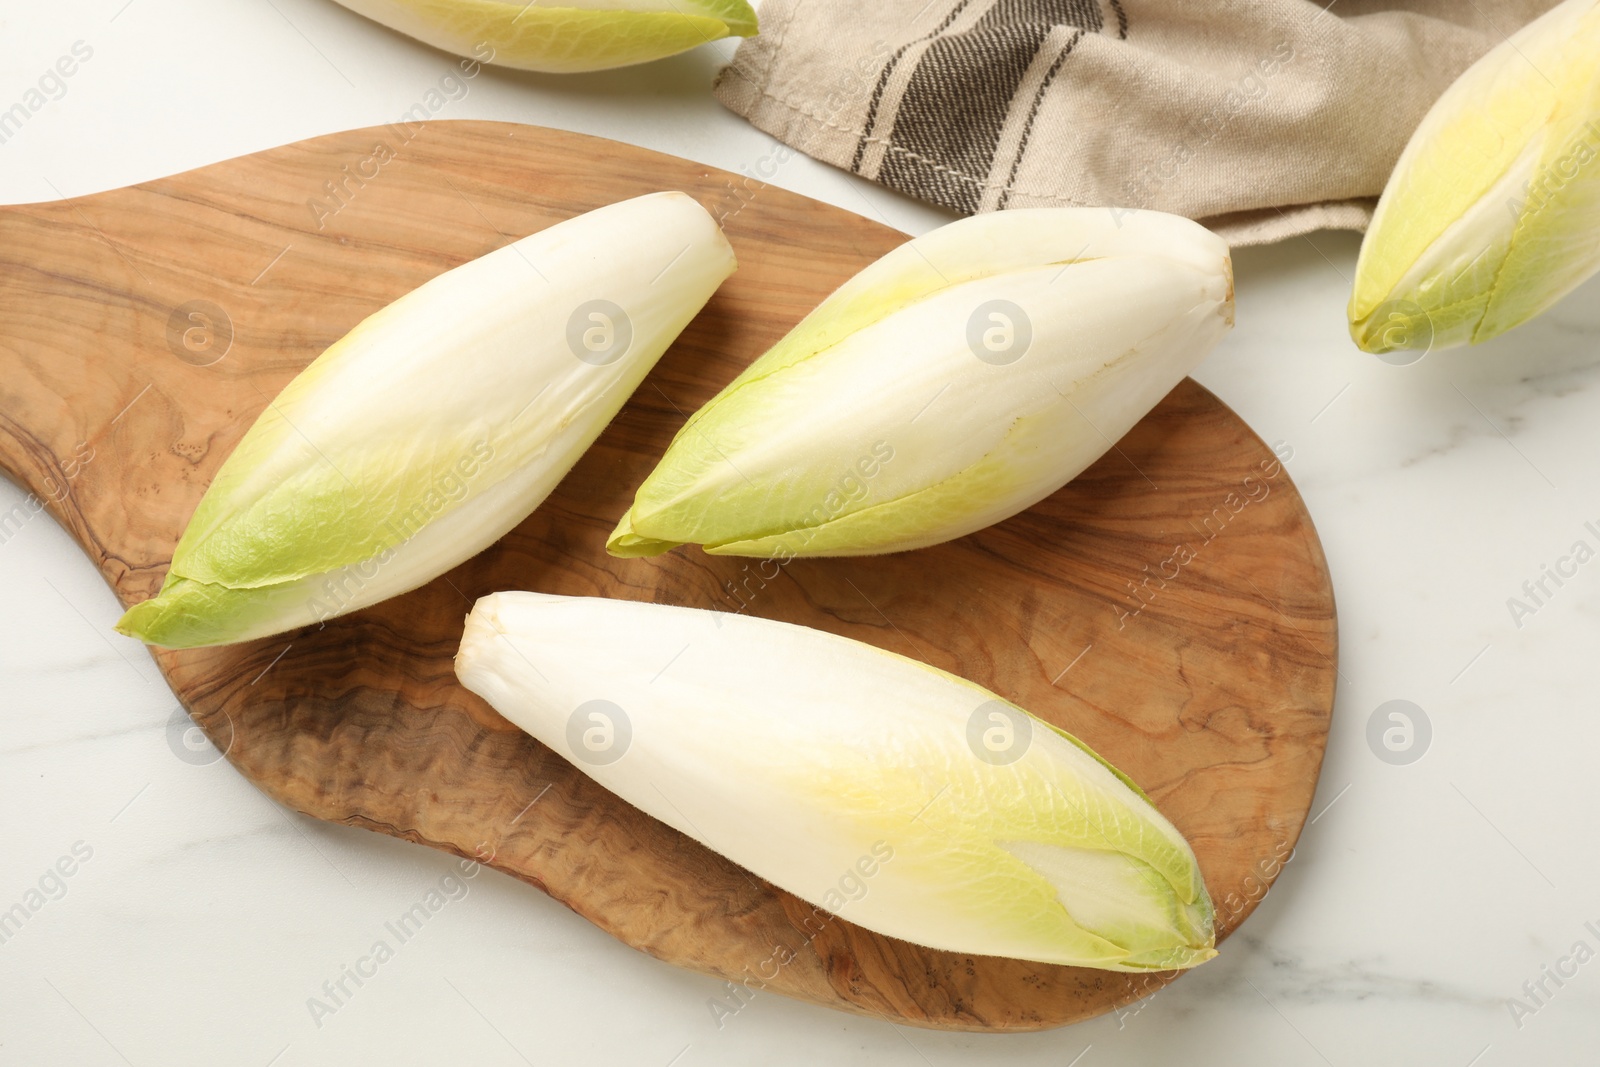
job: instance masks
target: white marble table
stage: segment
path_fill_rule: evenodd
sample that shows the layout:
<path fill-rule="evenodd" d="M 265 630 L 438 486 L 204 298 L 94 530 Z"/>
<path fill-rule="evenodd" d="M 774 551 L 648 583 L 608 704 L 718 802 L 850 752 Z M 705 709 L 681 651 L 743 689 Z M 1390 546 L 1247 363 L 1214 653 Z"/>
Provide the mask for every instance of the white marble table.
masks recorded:
<path fill-rule="evenodd" d="M 0 944 L 0 1063 L 98 1065 L 390 1063 L 801 1064 L 1069 1064 L 1478 1065 L 1594 1062 L 1600 1019 L 1600 879 L 1596 639 L 1600 634 L 1600 562 L 1560 564 L 1572 574 L 1534 605 L 1522 590 L 1600 528 L 1600 284 L 1590 284 L 1542 321 L 1489 345 L 1393 368 L 1352 348 L 1341 317 L 1358 242 L 1351 235 L 1320 235 L 1238 255 L 1238 328 L 1197 375 L 1270 441 L 1285 441 L 1334 571 L 1344 651 L 1334 729 L 1312 824 L 1278 886 L 1216 960 L 1130 1012 L 1055 1032 L 1017 1036 L 955 1035 L 892 1027 L 766 996 L 718 1028 L 707 1005 L 721 986 L 632 952 L 530 888 L 491 872 L 474 879 L 331 1014 L 307 1009 L 397 916 L 455 868 L 441 853 L 287 814 L 172 725 L 175 702 L 140 646 L 111 632 L 117 604 L 62 530 L 41 515 L 0 546 L 0 912 L 25 902 L 29 917 Z M 28 202 L 115 187 L 324 132 L 390 121 L 439 81 L 449 62 L 320 0 L 73 0 L 0 12 L 0 110 L 17 100 L 78 41 L 92 51 L 54 99 L 0 146 L 0 202 Z M 617 138 L 737 171 L 770 155 L 774 143 L 721 109 L 707 93 L 725 45 L 643 69 L 561 80 L 485 71 L 443 115 L 539 123 Z M 920 233 L 942 216 L 800 156 L 781 165 L 773 182 Z M 1390 700 L 1412 701 L 1432 725 L 1402 764 L 1368 744 L 1368 721 Z M 0 515 L 24 497 L 0 480 Z M 1513 596 L 1537 609 L 1513 618 Z"/>

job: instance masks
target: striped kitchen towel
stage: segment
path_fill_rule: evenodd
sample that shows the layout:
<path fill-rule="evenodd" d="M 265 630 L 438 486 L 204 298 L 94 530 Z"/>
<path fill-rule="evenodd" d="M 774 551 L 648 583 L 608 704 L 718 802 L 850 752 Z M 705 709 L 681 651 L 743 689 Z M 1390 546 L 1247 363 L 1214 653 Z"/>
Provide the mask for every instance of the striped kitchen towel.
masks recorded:
<path fill-rule="evenodd" d="M 1393 164 L 1429 105 L 1468 64 L 1557 0 L 1335 0 L 1328 5 L 1308 0 L 764 0 L 761 35 L 744 42 L 717 81 L 716 92 L 723 104 L 791 147 L 892 188 L 965 214 L 1011 207 L 1081 205 L 1159 209 L 1202 220 L 1235 244 L 1263 243 L 1321 228 L 1364 229 Z"/>

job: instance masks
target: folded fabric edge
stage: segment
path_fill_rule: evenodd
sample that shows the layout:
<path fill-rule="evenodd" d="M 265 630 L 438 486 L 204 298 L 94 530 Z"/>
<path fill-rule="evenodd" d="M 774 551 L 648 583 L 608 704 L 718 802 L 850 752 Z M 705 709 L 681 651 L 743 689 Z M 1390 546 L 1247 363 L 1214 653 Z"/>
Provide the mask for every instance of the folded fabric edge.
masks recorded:
<path fill-rule="evenodd" d="M 1344 201 L 1331 201 L 1243 211 L 1203 218 L 1196 220 L 1222 237 L 1234 248 L 1271 244 L 1320 230 L 1341 230 L 1364 233 L 1372 218 L 1377 198 L 1358 198 Z"/>
<path fill-rule="evenodd" d="M 847 171 L 860 131 L 835 124 L 765 91 L 752 71 L 743 68 L 737 53 L 734 62 L 719 72 L 713 86 L 713 94 L 725 107 L 789 147 Z M 1197 219 L 1235 247 L 1245 247 L 1275 243 L 1323 229 L 1364 232 L 1371 221 L 1377 198 L 1365 198 L 1265 207 Z M 1007 204 L 1011 207 L 1088 206 L 1069 198 L 1014 188 Z M 752 47 L 747 41 L 739 51 Z"/>

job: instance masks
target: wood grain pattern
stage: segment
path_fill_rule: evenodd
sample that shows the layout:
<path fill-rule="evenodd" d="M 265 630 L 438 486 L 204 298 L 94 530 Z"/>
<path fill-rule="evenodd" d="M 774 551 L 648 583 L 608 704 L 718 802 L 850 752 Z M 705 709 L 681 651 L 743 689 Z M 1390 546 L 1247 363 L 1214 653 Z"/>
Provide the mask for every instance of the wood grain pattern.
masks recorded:
<path fill-rule="evenodd" d="M 972 678 L 1076 733 L 1141 783 L 1196 848 L 1226 936 L 1253 910 L 1298 838 L 1320 769 L 1334 690 L 1335 612 L 1323 555 L 1299 495 L 1269 449 L 1213 395 L 1189 380 L 1077 482 L 1019 518 L 951 544 L 891 558 L 794 562 L 780 570 L 684 548 L 658 559 L 619 561 L 604 554 L 603 540 L 677 426 L 846 277 L 905 238 L 886 227 L 790 193 L 671 157 L 579 135 L 489 122 L 435 122 L 334 134 L 99 196 L 0 209 L 0 466 L 33 492 L 80 542 L 125 605 L 155 593 L 185 522 L 222 460 L 260 410 L 297 371 L 362 318 L 441 271 L 579 212 L 658 188 L 684 189 L 721 217 L 742 265 L 552 498 L 504 542 L 419 591 L 317 629 L 251 644 L 154 656 L 179 697 L 235 766 L 275 800 L 314 817 L 384 832 L 468 857 L 480 852 L 632 946 L 676 964 L 829 1006 L 929 1027 L 1027 1031 L 1079 1020 L 1133 1000 L 1168 980 L 930 951 L 812 916 L 813 910 L 610 796 L 455 684 L 450 662 L 472 599 L 510 587 L 751 611 L 852 636 Z M 795 957 L 773 975 L 769 960 L 780 945 Z"/>

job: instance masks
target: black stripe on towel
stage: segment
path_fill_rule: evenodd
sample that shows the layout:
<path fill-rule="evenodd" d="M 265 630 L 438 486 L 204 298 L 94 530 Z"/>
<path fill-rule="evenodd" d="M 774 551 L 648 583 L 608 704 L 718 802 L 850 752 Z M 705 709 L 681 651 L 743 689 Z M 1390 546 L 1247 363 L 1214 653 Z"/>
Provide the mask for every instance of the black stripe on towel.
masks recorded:
<path fill-rule="evenodd" d="M 896 114 L 888 153 L 876 178 L 883 184 L 968 214 L 977 211 L 1003 127 L 1022 79 L 1055 25 L 1070 25 L 1096 33 L 1104 27 L 1099 0 L 997 0 L 970 30 L 937 38 L 924 52 L 912 74 Z"/>
<path fill-rule="evenodd" d="M 854 172 L 858 173 L 875 124 L 882 98 L 893 72 L 906 51 L 915 45 L 936 37 L 945 31 L 970 4 L 972 0 L 960 0 L 935 29 L 922 37 L 902 45 L 894 51 L 880 74 L 871 97 L 865 121 L 850 168 Z"/>
<path fill-rule="evenodd" d="M 1018 147 L 1014 155 L 1007 180 L 997 204 L 998 209 L 1005 209 L 1009 203 L 1014 182 L 1026 151 L 1043 98 L 1067 58 L 1082 38 L 1084 30 L 1074 32 L 1050 67 L 1034 96 Z"/>

